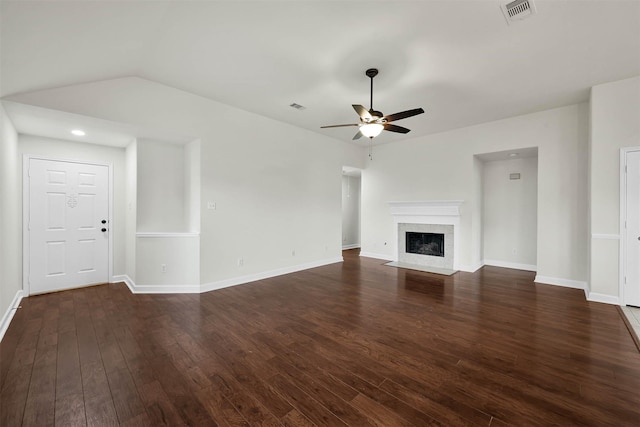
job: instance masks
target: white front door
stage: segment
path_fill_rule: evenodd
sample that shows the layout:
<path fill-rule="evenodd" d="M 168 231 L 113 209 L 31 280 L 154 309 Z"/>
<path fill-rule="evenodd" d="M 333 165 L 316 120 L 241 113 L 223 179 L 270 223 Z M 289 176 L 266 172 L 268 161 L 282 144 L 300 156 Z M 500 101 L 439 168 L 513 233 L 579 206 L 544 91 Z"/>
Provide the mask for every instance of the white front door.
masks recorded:
<path fill-rule="evenodd" d="M 35 294 L 108 282 L 109 246 L 109 205 L 109 170 L 107 166 L 37 159 L 30 159 L 28 175 L 29 201 L 29 223 L 27 228 L 29 235 L 29 293 Z"/>
<path fill-rule="evenodd" d="M 629 305 L 640 306 L 640 151 L 631 151 L 626 153 L 626 210 L 625 215 L 626 223 L 626 227 L 624 239 L 624 304 Z"/>

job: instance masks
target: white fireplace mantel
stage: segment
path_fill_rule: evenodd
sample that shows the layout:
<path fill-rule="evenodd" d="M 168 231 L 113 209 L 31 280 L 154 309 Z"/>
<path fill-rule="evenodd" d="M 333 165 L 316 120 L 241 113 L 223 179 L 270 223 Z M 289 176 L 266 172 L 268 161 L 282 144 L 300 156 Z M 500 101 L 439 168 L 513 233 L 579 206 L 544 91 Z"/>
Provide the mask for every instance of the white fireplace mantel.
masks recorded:
<path fill-rule="evenodd" d="M 463 202 L 463 200 L 433 200 L 431 201 L 394 202 L 388 202 L 392 215 L 413 216 L 460 216 L 459 207 Z"/>
<path fill-rule="evenodd" d="M 396 202 L 388 202 L 394 221 L 394 237 L 392 249 L 394 254 L 394 261 L 398 261 L 398 224 L 403 223 L 452 225 L 454 228 L 454 257 L 453 262 L 454 270 L 458 270 L 460 246 L 460 212 L 459 207 L 463 204 L 464 200 L 432 200 L 428 201 Z"/>

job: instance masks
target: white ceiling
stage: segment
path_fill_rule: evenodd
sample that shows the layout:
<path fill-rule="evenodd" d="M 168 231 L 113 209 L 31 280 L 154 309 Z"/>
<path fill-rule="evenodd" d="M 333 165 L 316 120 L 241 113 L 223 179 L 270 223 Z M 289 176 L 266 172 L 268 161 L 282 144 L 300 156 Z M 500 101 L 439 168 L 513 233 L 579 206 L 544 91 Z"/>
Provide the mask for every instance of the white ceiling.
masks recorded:
<path fill-rule="evenodd" d="M 170 135 L 165 129 L 161 132 L 136 126 L 108 121 L 100 119 L 23 104 L 8 101 L 4 101 L 3 105 L 14 126 L 20 133 L 51 138 L 119 147 L 125 147 L 135 138 L 143 138 L 168 143 L 185 144 L 197 138 L 184 135 Z M 79 129 L 85 132 L 84 136 L 72 135 L 71 130 Z"/>
<path fill-rule="evenodd" d="M 397 123 L 413 130 L 408 136 L 385 132 L 374 141 L 380 144 L 585 101 L 592 85 L 640 75 L 640 0 L 536 1 L 537 15 L 508 26 L 499 7 L 503 2 L 493 0 L 459 1 L 266 1 L 1 1 L 0 96 L 127 76 L 138 76 L 349 142 L 356 128 L 318 129 L 323 125 L 357 122 L 351 103 L 369 105 L 369 80 L 363 73 L 369 66 L 381 70 L 374 84 L 374 107 L 386 114 L 423 106 L 427 113 Z M 302 112 L 288 106 L 293 101 L 306 107 Z"/>

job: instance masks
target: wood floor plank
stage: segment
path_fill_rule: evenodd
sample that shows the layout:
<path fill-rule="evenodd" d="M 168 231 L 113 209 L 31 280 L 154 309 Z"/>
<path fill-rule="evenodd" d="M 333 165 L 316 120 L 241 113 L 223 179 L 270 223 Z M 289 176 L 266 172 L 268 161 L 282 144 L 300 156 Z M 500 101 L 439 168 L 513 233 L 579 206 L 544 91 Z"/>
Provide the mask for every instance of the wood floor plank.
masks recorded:
<path fill-rule="evenodd" d="M 226 426 L 416 426 L 420 425 L 465 426 L 549 425 L 616 426 L 636 425 L 640 414 L 640 354 L 616 307 L 585 301 L 583 291 L 534 283 L 535 273 L 487 266 L 474 273 L 459 272 L 450 276 L 386 267 L 381 260 L 361 258 L 356 250 L 343 252 L 344 262 L 197 295 L 133 295 L 124 284 L 110 284 L 24 298 L 0 346 L 0 426 L 40 425 L 141 426 L 171 425 Z"/>
<path fill-rule="evenodd" d="M 86 424 L 85 404 L 83 395 L 81 394 L 67 394 L 56 399 L 55 408 L 55 425 L 60 426 L 81 426 Z"/>
<path fill-rule="evenodd" d="M 110 396 L 105 396 L 97 395 L 93 397 L 85 397 L 84 401 L 85 405 L 85 412 L 87 425 L 88 427 L 117 426 L 119 425 L 117 414 L 112 400 Z"/>

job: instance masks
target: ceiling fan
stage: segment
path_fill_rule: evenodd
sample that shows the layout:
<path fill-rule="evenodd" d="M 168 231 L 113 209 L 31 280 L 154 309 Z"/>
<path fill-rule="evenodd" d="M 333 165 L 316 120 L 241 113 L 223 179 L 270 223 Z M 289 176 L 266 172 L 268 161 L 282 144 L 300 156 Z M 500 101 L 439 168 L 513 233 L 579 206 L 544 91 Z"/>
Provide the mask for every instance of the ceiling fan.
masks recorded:
<path fill-rule="evenodd" d="M 379 111 L 373 110 L 373 78 L 380 72 L 375 68 L 370 68 L 364 73 L 371 79 L 370 102 L 370 108 L 368 111 L 363 105 L 353 104 L 352 106 L 360 118 L 360 123 L 322 126 L 321 128 L 329 128 L 353 126 L 357 126 L 360 128 L 353 138 L 354 141 L 364 136 L 371 139 L 379 135 L 382 130 L 406 134 L 410 129 L 392 124 L 392 122 L 424 113 L 422 108 L 413 109 L 385 116 Z"/>

